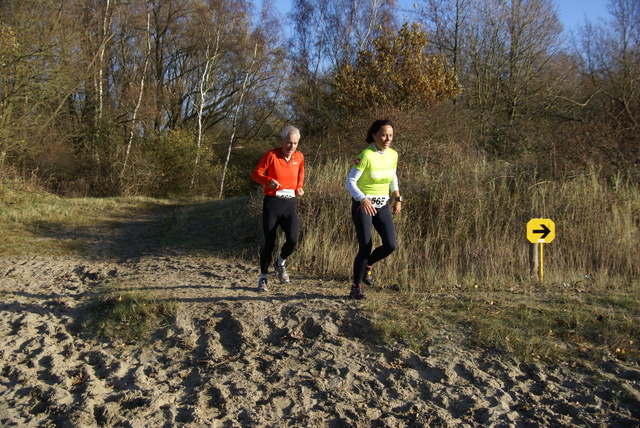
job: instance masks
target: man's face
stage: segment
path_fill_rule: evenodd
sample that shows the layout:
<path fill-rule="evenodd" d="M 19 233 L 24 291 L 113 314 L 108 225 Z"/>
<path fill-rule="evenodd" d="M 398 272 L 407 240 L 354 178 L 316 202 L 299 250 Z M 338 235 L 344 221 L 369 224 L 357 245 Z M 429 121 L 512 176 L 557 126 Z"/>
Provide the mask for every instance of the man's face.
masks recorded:
<path fill-rule="evenodd" d="M 295 134 L 288 134 L 286 138 L 282 140 L 282 153 L 284 157 L 288 158 L 296 151 L 300 137 L 299 135 Z"/>

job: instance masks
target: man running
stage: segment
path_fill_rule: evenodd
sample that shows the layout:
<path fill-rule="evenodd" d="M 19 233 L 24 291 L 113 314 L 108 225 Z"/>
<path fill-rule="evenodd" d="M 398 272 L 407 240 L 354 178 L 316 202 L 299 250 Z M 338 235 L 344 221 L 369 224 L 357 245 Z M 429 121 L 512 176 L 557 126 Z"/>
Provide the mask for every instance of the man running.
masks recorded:
<path fill-rule="evenodd" d="M 277 273 L 281 283 L 288 283 L 290 280 L 285 267 L 286 258 L 292 254 L 297 244 L 300 225 L 297 214 L 296 203 L 296 197 L 304 194 L 303 186 L 304 178 L 304 155 L 296 149 L 300 139 L 300 130 L 293 126 L 286 126 L 281 133 L 281 147 L 270 150 L 265 153 L 252 173 L 252 179 L 264 186 L 264 197 L 262 214 L 264 237 L 264 244 L 260 254 L 260 273 L 257 291 L 262 292 L 267 291 L 268 268 L 272 261 L 277 235 L 277 229 L 279 225 L 285 234 L 285 242 L 281 248 L 279 257 L 274 261 L 274 268 Z"/>

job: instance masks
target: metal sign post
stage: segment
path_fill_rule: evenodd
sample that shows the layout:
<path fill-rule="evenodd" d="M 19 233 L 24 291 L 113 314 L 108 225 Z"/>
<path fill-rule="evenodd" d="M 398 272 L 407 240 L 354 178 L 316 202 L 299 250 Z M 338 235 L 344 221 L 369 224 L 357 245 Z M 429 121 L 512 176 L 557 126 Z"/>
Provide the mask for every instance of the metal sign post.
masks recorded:
<path fill-rule="evenodd" d="M 538 218 L 530 220 L 527 224 L 527 238 L 533 245 L 538 244 L 538 264 L 538 273 L 539 279 L 542 283 L 544 277 L 543 254 L 543 246 L 545 243 L 549 243 L 553 241 L 555 237 L 555 225 L 553 221 L 549 219 L 543 219 Z"/>
<path fill-rule="evenodd" d="M 539 253 L 538 251 L 539 257 L 539 282 L 543 282 L 544 273 L 543 262 L 543 249 L 544 243 L 540 242 L 539 244 L 538 242 L 539 248 Z"/>

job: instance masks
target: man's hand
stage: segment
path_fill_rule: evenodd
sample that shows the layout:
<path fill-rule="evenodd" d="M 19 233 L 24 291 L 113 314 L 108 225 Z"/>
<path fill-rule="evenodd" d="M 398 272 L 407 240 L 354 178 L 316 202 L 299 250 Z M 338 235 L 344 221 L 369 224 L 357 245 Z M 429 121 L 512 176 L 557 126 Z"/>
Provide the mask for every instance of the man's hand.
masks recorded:
<path fill-rule="evenodd" d="M 303 188 L 297 188 L 295 192 L 297 196 L 301 196 L 304 195 L 304 191 Z"/>
<path fill-rule="evenodd" d="M 269 184 L 269 188 L 274 190 L 279 188 L 280 187 L 281 187 L 280 183 L 277 180 L 273 179 L 272 179 Z"/>

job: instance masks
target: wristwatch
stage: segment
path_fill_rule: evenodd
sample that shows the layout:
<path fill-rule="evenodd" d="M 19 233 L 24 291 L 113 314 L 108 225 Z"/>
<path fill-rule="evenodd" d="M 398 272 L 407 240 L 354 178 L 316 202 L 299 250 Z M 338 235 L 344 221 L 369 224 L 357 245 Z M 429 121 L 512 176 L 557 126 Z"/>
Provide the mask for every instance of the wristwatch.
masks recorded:
<path fill-rule="evenodd" d="M 401 196 L 399 196 L 395 198 L 395 201 L 399 202 L 403 202 L 403 197 Z"/>

